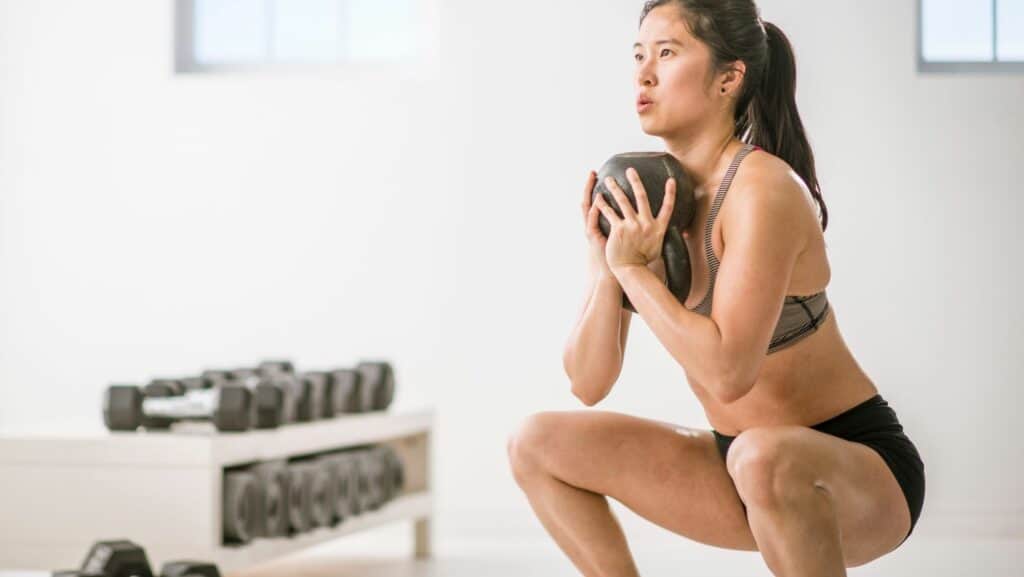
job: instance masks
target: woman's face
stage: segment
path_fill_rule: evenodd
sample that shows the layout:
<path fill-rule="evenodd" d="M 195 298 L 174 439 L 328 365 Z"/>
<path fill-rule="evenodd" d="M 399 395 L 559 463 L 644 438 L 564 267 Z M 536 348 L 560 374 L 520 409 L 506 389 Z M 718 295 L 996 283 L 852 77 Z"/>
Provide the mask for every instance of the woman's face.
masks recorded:
<path fill-rule="evenodd" d="M 635 69 L 635 86 L 637 94 L 637 110 L 643 131 L 649 134 L 664 137 L 693 131 L 702 119 L 707 119 L 714 103 L 707 77 L 711 54 L 707 46 L 694 38 L 689 32 L 678 8 L 670 4 L 653 9 L 642 22 L 634 49 Z"/>

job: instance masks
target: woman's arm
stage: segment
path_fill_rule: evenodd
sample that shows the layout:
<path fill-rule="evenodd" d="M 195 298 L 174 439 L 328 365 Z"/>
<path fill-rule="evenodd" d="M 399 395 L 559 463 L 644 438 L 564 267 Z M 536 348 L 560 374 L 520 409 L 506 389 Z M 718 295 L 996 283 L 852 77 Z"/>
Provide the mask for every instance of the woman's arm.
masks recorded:
<path fill-rule="evenodd" d="M 721 212 L 723 237 L 727 248 L 721 259 L 711 315 L 706 317 L 688 310 L 643 266 L 632 264 L 610 267 L 637 311 L 672 356 L 723 402 L 731 403 L 745 395 L 755 383 L 780 314 L 795 263 L 807 240 L 802 224 L 807 206 L 799 186 L 789 179 L 775 178 L 770 181 L 751 181 L 750 187 L 736 186 L 730 194 L 731 209 Z"/>
<path fill-rule="evenodd" d="M 572 393 L 590 407 L 606 397 L 621 372 L 631 313 L 622 308 L 622 291 L 617 280 L 612 276 L 594 276 L 588 286 L 588 293 L 578 319 L 567 341 L 563 355 L 563 365 L 572 385 Z"/>

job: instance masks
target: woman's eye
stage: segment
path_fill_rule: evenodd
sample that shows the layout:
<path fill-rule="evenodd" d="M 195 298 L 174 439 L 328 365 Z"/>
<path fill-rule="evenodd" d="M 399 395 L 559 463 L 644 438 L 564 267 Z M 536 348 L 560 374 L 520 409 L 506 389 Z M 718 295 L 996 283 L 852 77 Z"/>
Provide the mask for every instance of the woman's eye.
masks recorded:
<path fill-rule="evenodd" d="M 635 54 L 634 57 L 635 61 L 640 62 L 643 58 L 644 57 L 640 54 Z"/>
<path fill-rule="evenodd" d="M 671 52 L 669 49 L 662 49 L 661 53 L 661 56 L 665 56 L 672 53 Z"/>

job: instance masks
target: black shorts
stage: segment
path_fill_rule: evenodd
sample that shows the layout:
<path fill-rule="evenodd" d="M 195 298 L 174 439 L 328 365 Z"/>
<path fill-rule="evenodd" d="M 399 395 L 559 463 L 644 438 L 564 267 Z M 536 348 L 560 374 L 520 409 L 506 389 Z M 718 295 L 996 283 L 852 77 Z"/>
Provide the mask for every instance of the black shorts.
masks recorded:
<path fill-rule="evenodd" d="M 917 449 L 905 434 L 895 412 L 879 394 L 870 399 L 830 419 L 809 428 L 870 447 L 882 457 L 894 475 L 903 492 L 909 507 L 911 519 L 910 530 L 904 540 L 911 534 L 922 510 L 925 489 L 924 466 Z M 734 437 L 722 435 L 712 429 L 719 450 L 724 461 Z"/>

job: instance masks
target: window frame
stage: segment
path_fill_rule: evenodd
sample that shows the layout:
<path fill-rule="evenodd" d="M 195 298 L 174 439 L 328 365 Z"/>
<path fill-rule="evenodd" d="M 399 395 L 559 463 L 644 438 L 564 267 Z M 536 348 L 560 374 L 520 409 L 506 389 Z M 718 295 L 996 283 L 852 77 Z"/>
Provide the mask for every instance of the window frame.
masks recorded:
<path fill-rule="evenodd" d="M 193 30 L 195 9 L 195 0 L 173 0 L 173 74 L 182 76 L 211 74 L 282 75 L 311 73 L 356 72 L 417 77 L 436 67 L 437 49 L 435 45 L 438 41 L 431 30 L 430 35 L 419 38 L 423 45 L 416 48 L 420 54 L 409 61 L 390 61 L 356 62 L 351 61 L 296 63 L 264 62 L 214 64 L 201 64 L 195 59 Z M 419 2 L 422 8 L 432 12 L 435 8 L 433 0 Z"/>
<path fill-rule="evenodd" d="M 969 62 L 965 61 L 933 61 L 925 60 L 923 52 L 924 25 L 923 20 L 923 4 L 925 0 L 916 0 L 916 50 L 918 71 L 922 73 L 994 74 L 1024 74 L 1024 61 L 1003 61 L 997 60 L 998 24 L 998 0 L 991 0 L 993 7 L 993 60 Z"/>

